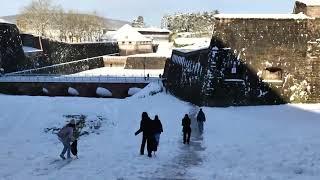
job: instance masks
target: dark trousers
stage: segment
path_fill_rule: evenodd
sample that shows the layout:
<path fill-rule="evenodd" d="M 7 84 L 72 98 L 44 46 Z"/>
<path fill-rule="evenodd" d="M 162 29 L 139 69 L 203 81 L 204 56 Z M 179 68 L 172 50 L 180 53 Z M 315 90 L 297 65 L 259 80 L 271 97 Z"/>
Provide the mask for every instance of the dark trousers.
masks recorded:
<path fill-rule="evenodd" d="M 151 157 L 152 155 L 152 151 L 156 150 L 155 149 L 155 138 L 153 136 L 149 136 L 148 138 L 147 136 L 147 146 L 148 156 Z"/>
<path fill-rule="evenodd" d="M 147 140 L 147 136 L 143 135 L 142 137 L 142 141 L 140 150 L 140 154 L 143 155 L 144 153 L 145 145 Z"/>
<path fill-rule="evenodd" d="M 189 131 L 183 131 L 183 142 L 184 144 L 187 143 L 189 144 L 191 135 L 191 130 Z"/>

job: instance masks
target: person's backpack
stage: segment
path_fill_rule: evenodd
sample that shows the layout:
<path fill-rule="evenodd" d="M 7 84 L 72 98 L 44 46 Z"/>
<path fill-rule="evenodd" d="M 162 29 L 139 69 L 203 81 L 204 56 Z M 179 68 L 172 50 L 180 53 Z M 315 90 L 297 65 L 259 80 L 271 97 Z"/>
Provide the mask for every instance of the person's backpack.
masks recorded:
<path fill-rule="evenodd" d="M 68 127 L 66 126 L 62 128 L 57 134 L 59 138 L 64 139 L 67 137 L 68 133 Z"/>

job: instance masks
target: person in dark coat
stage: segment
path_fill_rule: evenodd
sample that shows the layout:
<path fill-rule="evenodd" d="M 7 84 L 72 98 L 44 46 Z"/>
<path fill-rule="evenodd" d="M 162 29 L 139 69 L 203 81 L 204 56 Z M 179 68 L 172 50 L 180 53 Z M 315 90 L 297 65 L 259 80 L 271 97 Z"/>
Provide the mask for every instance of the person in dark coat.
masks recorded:
<path fill-rule="evenodd" d="M 182 120 L 183 132 L 183 143 L 186 144 L 186 143 L 188 144 L 190 143 L 191 131 L 191 120 L 188 115 L 189 114 L 185 114 L 185 116 Z"/>
<path fill-rule="evenodd" d="M 204 113 L 200 107 L 200 110 L 197 116 L 197 118 L 199 133 L 202 134 L 203 132 L 203 125 L 206 120 L 205 114 Z"/>
<path fill-rule="evenodd" d="M 157 151 L 158 145 L 159 145 L 160 135 L 163 131 L 163 127 L 161 122 L 158 116 L 159 115 L 156 115 L 154 121 L 154 127 L 155 135 L 154 133 L 155 141 L 155 147 L 154 151 Z"/>
<path fill-rule="evenodd" d="M 154 148 L 155 141 L 154 134 L 154 128 L 153 121 L 151 120 L 146 112 L 143 112 L 142 115 L 142 119 L 140 123 L 140 129 L 134 133 L 137 135 L 143 132 L 142 143 L 141 142 L 140 154 L 143 155 L 144 153 L 145 145 L 147 142 L 147 146 L 148 156 L 151 157 L 152 157 L 152 152 Z"/>

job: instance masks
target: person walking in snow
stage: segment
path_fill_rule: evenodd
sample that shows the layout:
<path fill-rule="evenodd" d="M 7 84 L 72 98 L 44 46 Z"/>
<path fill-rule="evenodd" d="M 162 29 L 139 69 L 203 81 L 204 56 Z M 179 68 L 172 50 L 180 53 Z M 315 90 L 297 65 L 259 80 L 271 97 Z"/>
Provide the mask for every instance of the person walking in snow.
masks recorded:
<path fill-rule="evenodd" d="M 190 143 L 191 131 L 191 120 L 188 115 L 189 114 L 185 114 L 184 118 L 182 119 L 183 133 L 183 143 L 186 144 L 186 143 L 188 144 Z"/>
<path fill-rule="evenodd" d="M 63 159 L 67 159 L 64 156 L 67 151 L 67 157 L 68 159 L 71 158 L 70 153 L 70 144 L 74 139 L 73 134 L 75 127 L 75 121 L 76 120 L 72 119 L 69 124 L 68 124 L 59 131 L 57 135 L 58 135 L 59 140 L 61 141 L 64 147 L 60 155 L 60 157 Z"/>
<path fill-rule="evenodd" d="M 201 135 L 203 132 L 203 125 L 206 120 L 205 114 L 204 113 L 201 107 L 199 113 L 198 111 L 197 120 L 199 132 Z"/>
<path fill-rule="evenodd" d="M 158 116 L 159 115 L 156 115 L 154 121 L 154 127 L 155 135 L 154 133 L 155 141 L 155 147 L 154 151 L 156 152 L 159 144 L 160 136 L 160 135 L 163 131 L 163 127 L 161 122 Z"/>
<path fill-rule="evenodd" d="M 142 115 L 142 119 L 140 123 L 140 127 L 138 131 L 135 132 L 135 135 L 137 135 L 141 133 L 141 132 L 143 133 L 142 137 L 142 141 L 140 149 L 140 154 L 143 155 L 144 155 L 145 144 L 147 143 L 147 149 L 149 158 L 150 157 L 152 157 L 152 152 L 154 148 L 155 141 L 154 134 L 154 128 L 153 121 L 151 120 L 146 112 L 143 112 Z"/>

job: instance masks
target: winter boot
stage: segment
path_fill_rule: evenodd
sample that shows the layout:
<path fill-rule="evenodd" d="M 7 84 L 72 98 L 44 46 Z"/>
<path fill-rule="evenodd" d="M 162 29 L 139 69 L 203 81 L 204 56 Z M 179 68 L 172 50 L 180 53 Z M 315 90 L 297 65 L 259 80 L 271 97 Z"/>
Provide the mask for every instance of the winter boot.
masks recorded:
<path fill-rule="evenodd" d="M 67 159 L 61 154 L 60 153 L 60 157 L 64 160 Z"/>

